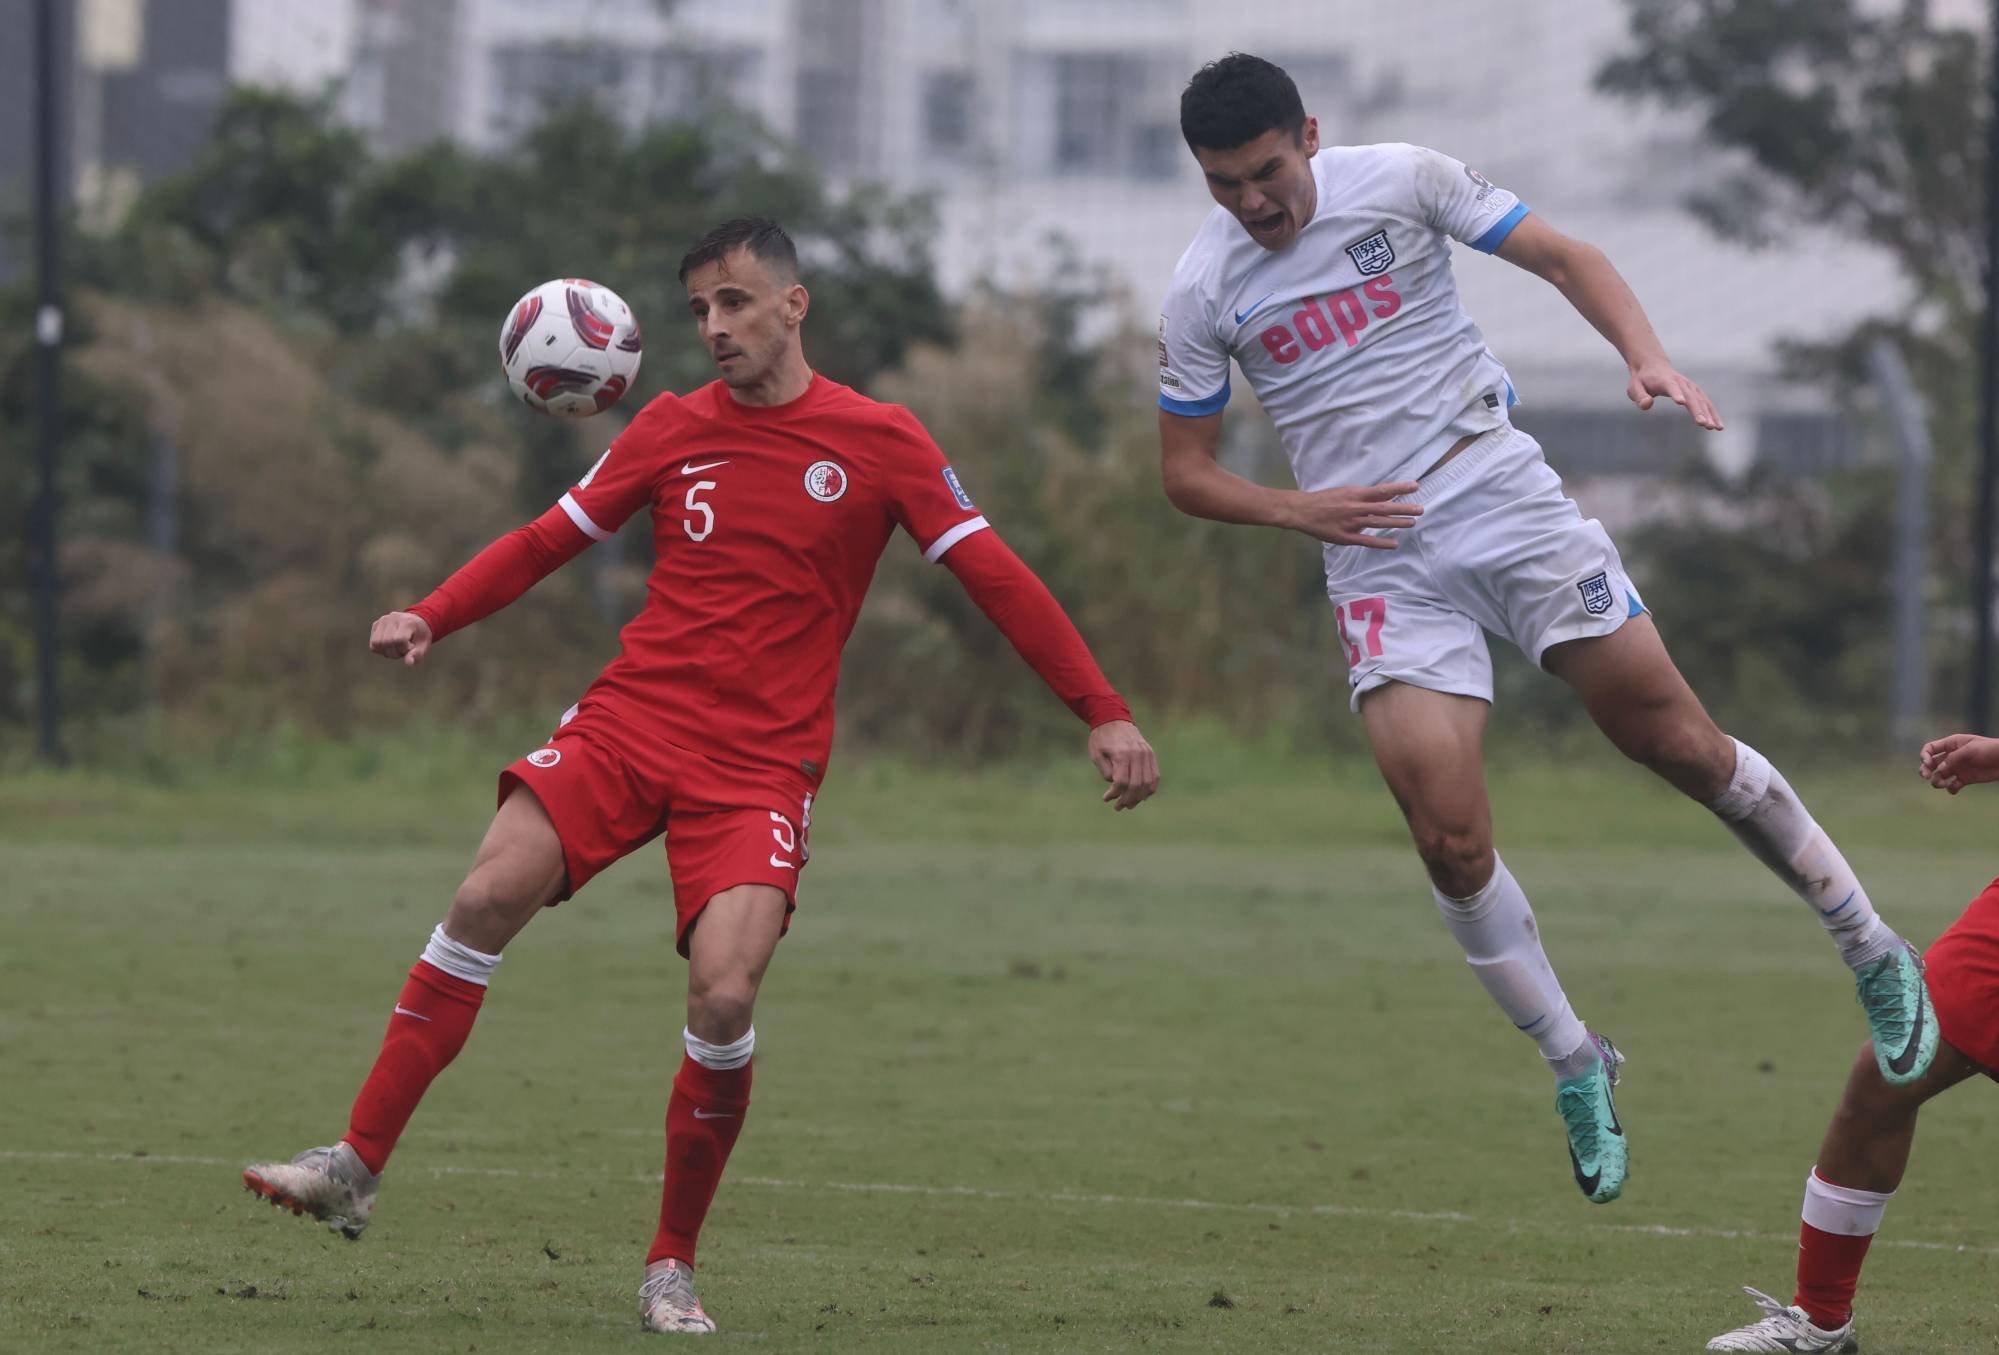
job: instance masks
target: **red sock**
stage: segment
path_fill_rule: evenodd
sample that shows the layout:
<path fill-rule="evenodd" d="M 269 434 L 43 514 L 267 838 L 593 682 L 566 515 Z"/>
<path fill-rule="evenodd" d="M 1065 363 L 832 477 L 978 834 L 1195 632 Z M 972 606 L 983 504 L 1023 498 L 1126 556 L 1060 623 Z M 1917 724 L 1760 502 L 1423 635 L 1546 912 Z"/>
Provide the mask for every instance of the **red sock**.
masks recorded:
<path fill-rule="evenodd" d="M 1801 1242 L 1797 1269 L 1798 1285 L 1794 1303 L 1804 1309 L 1816 1327 L 1835 1331 L 1851 1320 L 1852 1302 L 1872 1234 L 1854 1236 L 1825 1232 L 1805 1222 L 1801 1227 Z"/>
<path fill-rule="evenodd" d="M 431 1081 L 455 1058 L 467 1039 L 487 988 L 456 977 L 420 959 L 413 967 L 399 997 L 378 1057 L 351 1110 L 349 1128 L 344 1138 L 370 1170 L 379 1174 Z"/>
<path fill-rule="evenodd" d="M 674 1081 L 667 1112 L 665 1174 L 658 1233 L 646 1259 L 648 1264 L 669 1257 L 693 1264 L 697 1237 L 714 1196 L 728 1158 L 742 1128 L 749 1101 L 752 1065 L 730 1070 L 709 1069 L 686 1056 Z"/>

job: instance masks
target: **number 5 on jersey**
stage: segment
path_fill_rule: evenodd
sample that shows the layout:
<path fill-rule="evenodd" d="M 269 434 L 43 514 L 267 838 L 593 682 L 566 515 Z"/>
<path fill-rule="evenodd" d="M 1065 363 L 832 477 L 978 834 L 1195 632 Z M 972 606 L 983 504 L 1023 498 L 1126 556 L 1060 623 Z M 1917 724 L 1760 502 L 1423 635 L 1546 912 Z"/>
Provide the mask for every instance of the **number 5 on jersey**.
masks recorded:
<path fill-rule="evenodd" d="M 1349 603 L 1336 605 L 1336 620 L 1340 636 L 1345 646 L 1350 668 L 1357 667 L 1365 657 L 1378 658 L 1383 654 L 1381 635 L 1386 617 L 1386 599 L 1381 597 L 1355 599 Z M 1353 636 L 1364 622 L 1366 627 L 1358 644 Z"/>
<path fill-rule="evenodd" d="M 717 488 L 717 482 L 702 480 L 692 485 L 688 490 L 685 499 L 685 507 L 690 514 L 699 514 L 700 525 L 697 531 L 695 518 L 691 516 L 683 519 L 683 527 L 690 540 L 700 543 L 713 533 L 715 525 L 715 514 L 710 504 L 699 497 L 703 492 Z"/>

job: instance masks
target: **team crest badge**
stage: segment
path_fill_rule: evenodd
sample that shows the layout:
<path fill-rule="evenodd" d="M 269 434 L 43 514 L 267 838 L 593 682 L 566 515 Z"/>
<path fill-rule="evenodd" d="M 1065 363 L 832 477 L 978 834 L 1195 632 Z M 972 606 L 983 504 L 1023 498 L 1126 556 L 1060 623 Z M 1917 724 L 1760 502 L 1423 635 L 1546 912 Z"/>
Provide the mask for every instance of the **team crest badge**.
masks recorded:
<path fill-rule="evenodd" d="M 555 766 L 560 762 L 562 755 L 560 751 L 552 747 L 545 747 L 536 750 L 528 755 L 526 760 L 529 764 L 538 768 L 547 768 Z"/>
<path fill-rule="evenodd" d="M 1366 276 L 1379 275 L 1394 263 L 1395 257 L 1385 228 L 1347 247 L 1346 251 L 1360 272 Z"/>
<path fill-rule="evenodd" d="M 1586 612 L 1592 615 L 1602 615 L 1609 611 L 1614 603 L 1606 572 L 1600 572 L 1577 583 Z"/>
<path fill-rule="evenodd" d="M 842 497 L 848 488 L 849 480 L 847 472 L 838 464 L 829 460 L 822 460 L 812 464 L 805 473 L 804 482 L 808 494 L 818 502 L 831 503 Z"/>

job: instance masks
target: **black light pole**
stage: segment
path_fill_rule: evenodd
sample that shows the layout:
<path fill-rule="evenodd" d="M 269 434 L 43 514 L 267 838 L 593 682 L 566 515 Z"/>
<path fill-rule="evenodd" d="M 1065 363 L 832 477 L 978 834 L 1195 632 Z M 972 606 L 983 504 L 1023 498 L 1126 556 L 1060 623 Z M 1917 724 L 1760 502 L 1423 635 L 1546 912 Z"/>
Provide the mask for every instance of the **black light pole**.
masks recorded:
<path fill-rule="evenodd" d="M 60 742 L 57 601 L 58 586 L 56 465 L 59 438 L 60 365 L 63 318 L 58 281 L 59 116 L 57 42 L 57 0 L 37 0 L 35 112 L 36 162 L 37 307 L 36 312 L 39 487 L 30 534 L 32 568 L 36 586 L 36 631 L 40 753 L 44 760 L 60 766 L 66 759 Z"/>

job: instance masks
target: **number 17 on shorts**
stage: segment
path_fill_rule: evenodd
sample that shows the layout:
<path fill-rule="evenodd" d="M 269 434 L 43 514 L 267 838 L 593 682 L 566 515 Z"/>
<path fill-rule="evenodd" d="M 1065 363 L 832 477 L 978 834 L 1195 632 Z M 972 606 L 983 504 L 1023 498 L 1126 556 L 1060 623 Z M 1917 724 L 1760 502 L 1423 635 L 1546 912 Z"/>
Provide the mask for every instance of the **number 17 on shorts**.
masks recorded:
<path fill-rule="evenodd" d="M 1362 597 L 1337 602 L 1335 609 L 1336 621 L 1347 655 L 1349 670 L 1358 670 L 1366 659 L 1379 659 L 1383 653 L 1381 638 L 1387 615 L 1387 599 L 1382 597 Z"/>
<path fill-rule="evenodd" d="M 1492 699 L 1490 655 L 1478 623 L 1463 614 L 1420 597 L 1335 594 L 1335 619 L 1348 667 L 1353 709 L 1358 710 L 1362 695 L 1392 681 L 1445 693 Z"/>

